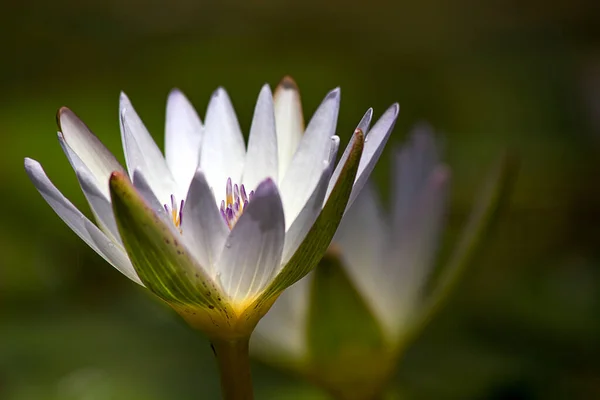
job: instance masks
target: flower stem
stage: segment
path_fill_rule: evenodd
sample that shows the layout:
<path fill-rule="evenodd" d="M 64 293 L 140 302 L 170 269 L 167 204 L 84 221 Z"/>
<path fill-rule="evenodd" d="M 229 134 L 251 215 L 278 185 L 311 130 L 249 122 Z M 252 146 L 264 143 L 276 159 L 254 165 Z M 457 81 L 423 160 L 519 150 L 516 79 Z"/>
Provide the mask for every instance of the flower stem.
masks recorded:
<path fill-rule="evenodd" d="M 253 400 L 253 394 L 249 356 L 249 337 L 235 340 L 212 340 L 212 346 L 217 362 L 220 374 L 222 395 L 224 400 Z"/>

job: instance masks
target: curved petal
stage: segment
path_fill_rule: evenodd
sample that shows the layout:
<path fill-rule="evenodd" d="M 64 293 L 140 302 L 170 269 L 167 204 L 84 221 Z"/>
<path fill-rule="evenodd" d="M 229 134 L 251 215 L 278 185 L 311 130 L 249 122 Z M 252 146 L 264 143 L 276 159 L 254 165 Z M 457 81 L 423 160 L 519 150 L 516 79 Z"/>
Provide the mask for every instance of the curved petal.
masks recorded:
<path fill-rule="evenodd" d="M 130 279 L 139 284 L 142 284 L 128 258 L 121 246 L 109 239 L 66 198 L 51 182 L 38 162 L 27 157 L 25 160 L 25 169 L 36 188 L 48 203 L 59 216 L 80 238 L 109 263 Z"/>
<path fill-rule="evenodd" d="M 361 158 L 353 189 L 347 206 L 351 206 L 357 196 L 369 177 L 385 146 L 394 127 L 399 111 L 399 105 L 396 103 L 387 110 L 367 133 L 365 140 L 364 152 Z"/>
<path fill-rule="evenodd" d="M 139 169 L 133 170 L 133 176 L 132 183 L 135 188 L 139 194 L 149 207 L 163 219 L 166 221 L 171 222 L 171 220 L 165 209 L 165 203 L 161 203 L 154 193 L 147 180 Z"/>
<path fill-rule="evenodd" d="M 379 264 L 381 270 L 372 273 L 380 277 L 379 297 L 381 301 L 381 312 L 390 327 L 400 329 L 401 325 L 405 323 L 415 305 L 419 300 L 432 269 L 445 214 L 445 207 L 450 178 L 450 172 L 446 166 L 441 165 L 436 167 L 430 174 L 424 187 L 418 195 L 418 199 L 411 210 L 411 215 L 405 222 L 406 226 L 402 230 L 400 235 L 393 234 L 391 250 L 385 262 Z"/>
<path fill-rule="evenodd" d="M 311 196 L 295 220 L 291 223 L 286 233 L 282 261 L 282 265 L 287 264 L 302 242 L 311 228 L 322 209 L 323 201 L 331 176 L 333 163 L 323 162 L 324 168 L 320 179 Z"/>
<path fill-rule="evenodd" d="M 258 98 L 250 131 L 246 158 L 243 175 L 243 184 L 250 190 L 256 188 L 260 182 L 267 178 L 272 178 L 276 183 L 278 180 L 278 158 L 277 137 L 275 125 L 275 119 L 272 95 L 268 85 L 264 85 L 262 88 Z"/>
<path fill-rule="evenodd" d="M 120 103 L 120 120 L 121 132 L 127 166 L 131 179 L 135 170 L 139 169 L 143 174 L 161 202 L 167 203 L 171 195 L 175 193 L 176 185 L 163 156 L 156 144 L 125 94 L 121 92 Z"/>
<path fill-rule="evenodd" d="M 394 231 L 398 234 L 408 226 L 408 221 L 418 203 L 420 194 L 426 185 L 431 174 L 436 167 L 440 165 L 440 157 L 434 134 L 430 126 L 423 124 L 415 127 L 411 135 L 408 143 L 401 147 L 400 151 L 395 151 L 393 159 L 392 194 L 392 218 Z"/>
<path fill-rule="evenodd" d="M 223 288 L 232 300 L 238 304 L 242 304 L 251 299 L 263 289 L 270 281 L 274 272 L 280 266 L 285 233 L 285 227 L 282 203 L 276 185 L 271 179 L 267 179 L 258 186 L 252 199 L 235 225 L 226 241 L 225 246 L 218 262 L 218 268 Z"/>
<path fill-rule="evenodd" d="M 291 77 L 284 77 L 281 82 L 277 87 L 274 94 L 274 104 L 277 133 L 279 176 L 280 180 L 284 177 L 290 163 L 295 153 L 304 131 L 304 121 L 302 107 L 298 87 Z"/>
<path fill-rule="evenodd" d="M 98 224 L 103 231 L 115 242 L 121 243 L 109 199 L 102 190 L 101 186 L 88 167 L 72 149 L 66 142 L 63 134 L 59 131 L 58 136 L 59 142 L 71 165 L 75 172 L 82 190 Z"/>
<path fill-rule="evenodd" d="M 366 184 L 354 203 L 347 211 L 332 241 L 333 248 L 339 251 L 339 255 L 348 273 L 349 277 L 363 295 L 371 308 L 381 320 L 385 317 L 385 313 L 391 311 L 381 304 L 382 296 L 381 290 L 393 288 L 393 285 L 387 285 L 384 289 L 385 280 L 390 279 L 386 270 L 381 268 L 384 263 L 386 253 L 390 252 L 390 246 L 394 246 L 398 243 L 390 243 L 390 229 L 383 217 L 383 211 L 375 190 L 370 184 Z"/>
<path fill-rule="evenodd" d="M 229 230 L 222 217 L 217 207 L 213 193 L 202 171 L 198 170 L 195 174 L 190 186 L 187 198 L 184 205 L 182 227 L 182 231 L 190 249 L 198 261 L 206 270 L 211 277 L 216 277 L 216 271 L 215 267 L 217 260 L 222 250 L 226 239 L 229 234 Z"/>
<path fill-rule="evenodd" d="M 315 113 L 309 124 L 294 156 L 287 172 L 281 183 L 281 191 L 286 220 L 294 220 L 312 193 L 322 173 L 321 162 L 328 157 L 331 146 L 331 137 L 335 135 L 340 99 L 340 89 L 335 89 L 327 95 Z"/>
<path fill-rule="evenodd" d="M 83 192 L 99 225 L 106 234 L 114 241 L 120 244 L 122 244 L 118 231 L 110 202 L 98 188 L 90 174 L 86 169 L 79 169 L 75 171 Z"/>
<path fill-rule="evenodd" d="M 113 155 L 77 116 L 70 109 L 63 107 L 58 112 L 57 119 L 60 131 L 59 136 L 70 148 L 73 152 L 89 170 L 103 194 L 108 198 L 109 194 L 108 182 L 110 175 L 113 171 L 124 172 L 123 168 Z"/>
<path fill-rule="evenodd" d="M 218 88 L 212 96 L 207 111 L 205 123 L 205 130 L 200 159 L 200 168 L 204 173 L 209 184 L 215 193 L 219 193 L 225 189 L 227 178 L 231 178 L 234 183 L 239 181 L 242 174 L 245 155 L 245 148 L 244 141 L 236 115 L 228 95 L 223 88 Z"/>
<path fill-rule="evenodd" d="M 343 153 L 332 175 L 327 192 L 325 199 L 328 199 L 339 176 L 349 156 L 354 144 L 354 134 L 350 140 Z M 363 116 L 360 121 L 355 130 L 355 132 L 359 130 L 365 134 L 367 133 L 372 119 L 373 109 L 369 108 Z"/>
<path fill-rule="evenodd" d="M 169 95 L 167 103 L 165 135 L 165 157 L 167 165 L 178 187 L 176 196 L 181 199 L 185 198 L 190 184 L 195 172 L 198 167 L 201 148 L 201 143 L 204 131 L 202 123 L 196 111 L 189 101 L 181 91 L 174 89 Z"/>

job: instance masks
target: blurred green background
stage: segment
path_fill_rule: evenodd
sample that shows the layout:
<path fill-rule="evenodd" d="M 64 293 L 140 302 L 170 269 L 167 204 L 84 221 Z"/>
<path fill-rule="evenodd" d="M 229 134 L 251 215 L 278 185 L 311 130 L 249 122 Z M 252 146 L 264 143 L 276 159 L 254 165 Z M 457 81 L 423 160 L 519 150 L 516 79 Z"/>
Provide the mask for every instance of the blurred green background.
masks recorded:
<path fill-rule="evenodd" d="M 73 234 L 43 201 L 23 172 L 23 157 L 39 159 L 56 185 L 89 216 L 89 209 L 57 141 L 54 115 L 59 106 L 68 105 L 122 161 L 117 115 L 119 90 L 127 92 L 155 138 L 162 144 L 166 95 L 172 87 L 180 87 L 203 115 L 211 92 L 220 85 L 227 88 L 246 133 L 260 86 L 267 81 L 273 86 L 287 73 L 300 85 L 307 119 L 330 88 L 342 86 L 342 102 L 338 133 L 345 142 L 365 110 L 372 105 L 377 115 L 396 100 L 402 108 L 391 142 L 400 144 L 413 123 L 426 119 L 445 135 L 446 159 L 453 170 L 453 190 L 444 249 L 450 247 L 494 158 L 507 146 L 520 155 L 520 172 L 511 201 L 452 300 L 400 363 L 396 383 L 410 399 L 600 399 L 600 127 L 600 12 L 597 2 L 581 0 L 502 2 L 424 0 L 420 2 L 372 0 L 368 2 L 307 0 L 295 3 L 278 0 L 246 1 L 57 1 L 23 0 L 16 2 L 3 1 L 0 16 L 0 149 L 1 218 L 0 226 L 0 399 L 72 399 L 218 399 L 218 379 L 208 342 L 148 294 L 115 271 Z M 257 399 L 323 398 L 319 390 L 262 364 L 253 365 Z M 374 175 L 383 188 L 389 177 L 387 152 Z"/>

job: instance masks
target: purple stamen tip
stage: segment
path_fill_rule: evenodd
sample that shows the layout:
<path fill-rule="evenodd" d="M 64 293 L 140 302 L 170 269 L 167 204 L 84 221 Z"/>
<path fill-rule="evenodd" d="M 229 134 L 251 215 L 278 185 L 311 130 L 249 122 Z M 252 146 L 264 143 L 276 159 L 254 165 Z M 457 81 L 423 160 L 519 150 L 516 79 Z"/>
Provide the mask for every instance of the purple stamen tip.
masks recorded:
<path fill-rule="evenodd" d="M 240 188 L 241 197 L 244 202 L 247 200 L 247 195 L 246 193 L 245 186 L 242 184 Z"/>

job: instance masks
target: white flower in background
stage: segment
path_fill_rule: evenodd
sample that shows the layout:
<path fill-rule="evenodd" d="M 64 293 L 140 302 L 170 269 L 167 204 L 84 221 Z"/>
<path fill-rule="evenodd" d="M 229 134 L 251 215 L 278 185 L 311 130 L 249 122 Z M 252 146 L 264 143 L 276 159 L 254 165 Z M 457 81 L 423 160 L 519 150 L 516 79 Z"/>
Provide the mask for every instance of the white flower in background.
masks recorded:
<path fill-rule="evenodd" d="M 339 139 L 335 133 L 340 101 L 340 89 L 332 90 L 324 99 L 305 129 L 299 94 L 293 81 L 286 77 L 273 95 L 267 84 L 260 91 L 246 147 L 232 104 L 225 90 L 219 88 L 210 99 L 204 125 L 182 92 L 175 90 L 169 95 L 166 114 L 165 157 L 160 151 L 124 93 L 120 100 L 120 126 L 127 168 L 127 172 L 92 132 L 67 108 L 59 110 L 59 141 L 74 170 L 97 223 L 92 223 L 52 184 L 37 161 L 25 159 L 25 168 L 37 189 L 56 212 L 85 242 L 122 273 L 137 283 L 146 287 L 168 303 L 190 323 L 212 336 L 247 336 L 281 291 L 308 273 L 321 257 L 333 235 L 345 208 L 356 197 L 378 158 L 393 128 L 399 109 L 397 104 L 390 107 L 370 130 L 372 109 L 365 114 L 336 167 Z"/>
<path fill-rule="evenodd" d="M 304 375 L 328 390 L 337 398 L 367 399 L 380 397 L 382 388 L 393 371 L 404 346 L 430 316 L 432 310 L 448 292 L 449 279 L 454 282 L 466 263 L 466 253 L 472 249 L 498 199 L 499 170 L 495 170 L 492 183 L 481 196 L 451 262 L 431 288 L 431 277 L 444 219 L 450 175 L 448 167 L 441 162 L 434 135 L 427 126 L 419 126 L 412 134 L 408 143 L 394 154 L 391 186 L 391 212 L 385 212 L 373 188 L 367 185 L 350 208 L 342 221 L 327 253 L 316 270 L 287 290 L 259 323 L 251 340 L 251 351 L 257 358 Z"/>

